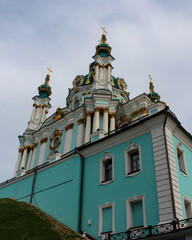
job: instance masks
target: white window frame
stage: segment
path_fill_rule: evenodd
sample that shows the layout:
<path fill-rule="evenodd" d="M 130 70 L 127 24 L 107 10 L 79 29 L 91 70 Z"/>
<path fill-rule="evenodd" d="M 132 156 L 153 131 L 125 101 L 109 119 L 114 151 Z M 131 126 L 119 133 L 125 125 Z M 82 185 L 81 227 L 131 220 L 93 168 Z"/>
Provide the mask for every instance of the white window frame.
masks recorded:
<path fill-rule="evenodd" d="M 183 198 L 185 213 L 185 218 L 187 219 L 188 218 L 192 218 L 192 201 L 188 196 L 184 196 L 183 194 Z M 186 208 L 186 204 L 189 205 L 187 210 Z M 189 217 L 187 217 L 188 214 Z M 189 211 L 191 212 L 188 212 Z"/>
<path fill-rule="evenodd" d="M 145 196 L 143 195 L 139 195 L 141 196 L 135 196 L 132 198 L 127 198 L 126 201 L 126 209 L 127 225 L 127 230 L 131 228 L 133 228 L 133 220 L 132 208 L 131 204 L 139 201 L 142 201 L 143 215 L 143 224 L 144 226 L 142 227 L 146 227 L 147 226 L 146 222 L 146 218 L 145 203 Z M 134 228 L 138 228 L 136 227 L 135 227 Z"/>
<path fill-rule="evenodd" d="M 188 174 L 186 161 L 185 154 L 185 153 L 182 147 L 182 144 L 180 143 L 176 145 L 176 152 L 178 161 L 179 167 L 180 172 L 185 176 L 189 175 Z M 180 152 L 182 159 L 179 160 L 178 155 L 178 151 Z M 180 166 L 181 166 L 182 163 L 184 167 L 184 171 L 182 171 Z M 180 162 L 183 161 L 183 163 Z"/>
<path fill-rule="evenodd" d="M 114 155 L 112 155 L 108 152 L 105 152 L 104 155 L 104 159 L 103 157 L 100 161 L 100 185 L 104 185 L 108 184 L 113 181 L 114 181 Z M 109 181 L 104 181 L 105 179 L 105 162 L 106 162 L 111 159 L 112 161 L 112 179 L 108 180 Z"/>
<path fill-rule="evenodd" d="M 141 146 L 132 141 L 133 142 L 130 142 L 128 147 L 125 151 L 124 153 L 125 155 L 125 176 L 127 177 L 134 176 L 140 173 L 141 171 L 142 173 L 142 167 L 141 150 Z M 138 151 L 139 152 L 139 156 L 140 170 L 136 172 L 131 173 L 130 171 L 131 165 L 131 161 L 130 154 L 136 152 L 134 151 Z"/>
<path fill-rule="evenodd" d="M 110 203 L 106 202 L 104 205 L 100 205 L 99 208 L 99 231 L 98 236 L 103 238 L 103 240 L 106 236 L 106 234 L 101 232 L 103 232 L 103 210 L 110 207 L 112 208 L 112 230 L 111 234 L 114 234 L 115 232 L 115 204 L 114 202 Z"/>

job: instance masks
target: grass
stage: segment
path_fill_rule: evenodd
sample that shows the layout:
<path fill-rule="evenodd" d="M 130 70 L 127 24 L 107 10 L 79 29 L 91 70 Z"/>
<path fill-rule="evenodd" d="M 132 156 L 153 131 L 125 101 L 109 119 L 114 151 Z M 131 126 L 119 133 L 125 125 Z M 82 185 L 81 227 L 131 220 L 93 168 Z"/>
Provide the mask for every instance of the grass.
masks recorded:
<path fill-rule="evenodd" d="M 53 219 L 44 213 L 39 209 L 32 205 L 24 202 L 17 202 L 16 200 L 8 198 L 0 199 L 0 240 L 64 240 L 62 239 L 71 240 L 79 240 L 84 238 L 82 237 L 72 230 Z"/>

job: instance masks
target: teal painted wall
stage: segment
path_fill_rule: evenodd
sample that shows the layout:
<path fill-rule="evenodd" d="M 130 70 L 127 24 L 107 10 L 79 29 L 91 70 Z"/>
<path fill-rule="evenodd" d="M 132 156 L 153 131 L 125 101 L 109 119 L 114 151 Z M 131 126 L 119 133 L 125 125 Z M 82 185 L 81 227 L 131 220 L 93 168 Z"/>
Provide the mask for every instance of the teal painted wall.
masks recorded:
<path fill-rule="evenodd" d="M 147 225 L 155 225 L 159 223 L 159 216 L 155 170 L 153 156 L 151 133 L 150 132 L 130 140 L 100 152 L 90 157 L 85 160 L 84 190 L 83 195 L 83 219 L 82 230 L 97 238 L 98 238 L 99 210 L 99 206 L 108 203 L 115 202 L 115 232 L 121 232 L 126 231 L 126 199 L 131 198 L 136 195 L 145 195 L 145 201 L 146 219 Z M 128 144 L 132 141 L 141 146 L 142 172 L 135 176 L 129 177 L 125 177 L 125 162 L 124 151 L 128 148 Z M 110 152 L 110 154 L 114 155 L 114 181 L 107 185 L 99 185 L 100 173 L 100 161 L 103 157 L 106 151 Z M 87 223 L 90 218 L 93 224 L 89 225 Z"/>
<path fill-rule="evenodd" d="M 78 229 L 79 207 L 80 185 L 81 161 L 79 156 L 73 158 L 55 165 L 40 172 L 37 172 L 36 181 L 34 189 L 34 194 L 32 203 L 41 209 L 54 218 L 72 228 L 77 231 Z M 34 175 L 22 179 L 15 183 L 0 188 L 0 198 L 9 197 L 16 199 L 16 200 L 30 202 L 30 197 Z"/>
<path fill-rule="evenodd" d="M 177 155 L 177 149 L 176 145 L 180 143 L 180 142 L 173 134 L 173 141 L 175 157 L 176 161 L 177 173 L 179 183 L 181 200 L 182 203 L 183 217 L 186 218 L 184 203 L 183 199 L 183 195 L 186 196 L 188 196 L 192 201 L 192 153 L 182 142 L 182 148 L 184 151 L 186 162 L 188 175 L 186 176 L 180 171 L 179 166 Z"/>

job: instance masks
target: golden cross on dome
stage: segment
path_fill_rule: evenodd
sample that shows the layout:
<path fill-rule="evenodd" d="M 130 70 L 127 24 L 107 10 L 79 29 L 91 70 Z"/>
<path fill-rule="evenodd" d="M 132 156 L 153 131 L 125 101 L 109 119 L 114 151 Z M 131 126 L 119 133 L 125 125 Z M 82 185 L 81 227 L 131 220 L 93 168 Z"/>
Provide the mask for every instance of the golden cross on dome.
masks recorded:
<path fill-rule="evenodd" d="M 46 69 L 49 71 L 48 74 L 49 75 L 51 74 L 49 73 L 54 71 L 51 70 L 51 67 Z"/>
<path fill-rule="evenodd" d="M 101 27 L 102 31 L 103 29 L 103 34 L 107 34 L 106 29 L 105 31 L 105 27 Z"/>
<path fill-rule="evenodd" d="M 148 75 L 150 79 L 151 82 L 152 80 L 152 78 L 150 74 L 148 74 Z"/>

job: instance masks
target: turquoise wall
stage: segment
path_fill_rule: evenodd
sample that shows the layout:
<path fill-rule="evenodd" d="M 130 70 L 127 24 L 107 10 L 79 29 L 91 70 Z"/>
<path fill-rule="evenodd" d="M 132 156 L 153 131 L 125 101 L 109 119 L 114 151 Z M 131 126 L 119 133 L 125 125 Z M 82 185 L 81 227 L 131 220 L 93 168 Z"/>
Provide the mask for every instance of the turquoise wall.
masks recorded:
<path fill-rule="evenodd" d="M 184 151 L 186 162 L 188 175 L 186 176 L 184 176 L 180 170 L 177 155 L 177 149 L 176 145 L 180 143 L 180 142 L 173 134 L 173 141 L 175 157 L 176 161 L 177 173 L 179 183 L 181 200 L 182 203 L 183 217 L 186 218 L 184 203 L 183 199 L 183 195 L 186 196 L 188 196 L 192 201 L 192 153 L 181 141 L 182 145 L 182 148 Z"/>
<path fill-rule="evenodd" d="M 54 218 L 70 227 L 71 228 L 77 231 L 78 229 L 79 207 L 80 186 L 81 162 L 79 155 L 69 160 L 62 162 L 57 165 L 53 166 L 42 171 L 37 173 L 34 191 L 33 199 L 32 203 L 36 206 L 41 209 Z M 9 197 L 16 199 L 16 200 L 29 202 L 31 193 L 34 175 L 22 179 L 21 177 L 20 181 L 16 182 L 4 187 L 0 188 L 0 198 Z"/>
<path fill-rule="evenodd" d="M 107 202 L 110 203 L 115 202 L 115 232 L 121 232 L 126 231 L 126 199 L 131 198 L 136 195 L 145 195 L 145 201 L 146 219 L 147 225 L 155 225 L 159 223 L 159 216 L 156 181 L 151 134 L 150 132 L 130 140 L 107 149 L 85 159 L 85 167 L 83 201 L 83 219 L 82 230 L 93 236 L 98 238 L 99 210 L 99 206 L 103 205 Z M 128 144 L 132 141 L 141 146 L 142 170 L 137 176 L 128 177 L 125 176 L 125 162 L 124 151 L 128 148 Z M 106 151 L 110 152 L 110 154 L 114 155 L 114 181 L 113 181 L 107 185 L 99 185 L 100 177 L 100 161 L 103 157 Z M 89 219 L 93 220 L 91 225 L 87 224 Z"/>

